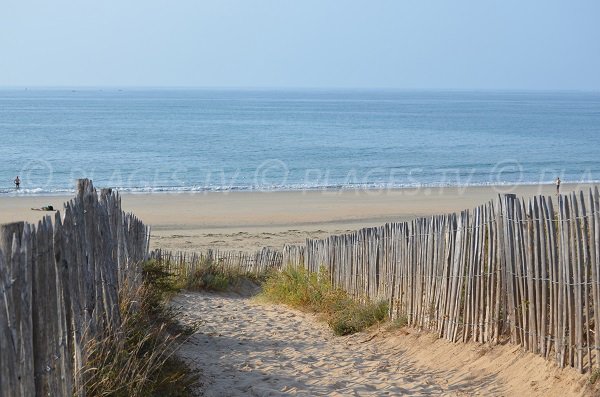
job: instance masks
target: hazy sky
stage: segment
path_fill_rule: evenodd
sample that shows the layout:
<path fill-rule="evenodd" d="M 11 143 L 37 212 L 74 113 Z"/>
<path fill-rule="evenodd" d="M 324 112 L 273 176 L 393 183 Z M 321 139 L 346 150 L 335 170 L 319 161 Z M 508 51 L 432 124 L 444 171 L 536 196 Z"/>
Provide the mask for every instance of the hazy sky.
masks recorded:
<path fill-rule="evenodd" d="M 0 0 L 0 86 L 131 86 L 384 88 L 425 89 L 555 89 L 600 90 L 600 0 L 496 0 L 385 1 L 317 0 L 168 0 Z"/>

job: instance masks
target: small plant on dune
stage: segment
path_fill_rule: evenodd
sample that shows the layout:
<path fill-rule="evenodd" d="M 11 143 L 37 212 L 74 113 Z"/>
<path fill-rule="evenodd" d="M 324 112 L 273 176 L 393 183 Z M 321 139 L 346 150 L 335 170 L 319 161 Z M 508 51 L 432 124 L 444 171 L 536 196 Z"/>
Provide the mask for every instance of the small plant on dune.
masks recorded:
<path fill-rule="evenodd" d="M 383 322 L 387 319 L 388 305 L 386 301 L 378 302 L 363 303 L 351 302 L 346 302 L 344 306 L 332 313 L 328 323 L 337 335 L 347 335 L 362 331 L 375 324 Z"/>
<path fill-rule="evenodd" d="M 192 273 L 188 278 L 185 285 L 186 289 L 193 290 L 225 291 L 229 286 L 229 279 L 223 274 L 216 272 L 210 268 L 201 268 Z"/>
<path fill-rule="evenodd" d="M 142 274 L 144 283 L 151 291 L 146 298 L 149 299 L 146 303 L 149 310 L 153 311 L 157 313 L 162 313 L 166 307 L 165 302 L 170 298 L 181 290 L 177 277 L 165 269 L 167 269 L 167 265 L 155 260 L 150 260 L 142 263 Z"/>
<path fill-rule="evenodd" d="M 174 279 L 159 263 L 151 261 L 144 264 L 143 269 L 144 283 L 138 288 L 121 287 L 120 296 L 121 326 L 106 330 L 104 337 L 88 340 L 83 349 L 86 359 L 82 374 L 85 381 L 76 393 L 84 392 L 89 396 L 168 396 L 177 397 L 192 396 L 192 387 L 198 383 L 198 376 L 193 374 L 187 365 L 173 354 L 181 343 L 181 335 L 188 332 L 175 322 L 175 313 L 166 308 L 165 298 L 177 291 Z"/>
<path fill-rule="evenodd" d="M 600 368 L 597 368 L 592 371 L 592 372 L 589 380 L 590 384 L 595 384 L 600 377 Z"/>
<path fill-rule="evenodd" d="M 406 315 L 402 314 L 389 323 L 388 329 L 390 330 L 402 328 L 407 326 L 408 324 L 408 318 Z"/>
<path fill-rule="evenodd" d="M 371 302 L 361 303 L 354 300 L 343 290 L 332 285 L 328 272 L 322 267 L 318 273 L 312 273 L 303 268 L 289 267 L 280 272 L 274 272 L 268 277 L 263 285 L 262 297 L 270 301 L 321 314 L 337 335 L 346 335 L 361 331 L 377 323 L 384 321 L 387 317 L 388 306 L 386 302 Z"/>
<path fill-rule="evenodd" d="M 253 282 L 259 282 L 262 277 L 250 274 L 247 274 L 235 269 L 229 269 L 214 261 L 206 261 L 199 264 L 195 270 L 184 281 L 183 285 L 185 289 L 192 290 L 223 291 L 230 289 L 234 289 L 240 285 L 243 280 L 249 280 Z"/>

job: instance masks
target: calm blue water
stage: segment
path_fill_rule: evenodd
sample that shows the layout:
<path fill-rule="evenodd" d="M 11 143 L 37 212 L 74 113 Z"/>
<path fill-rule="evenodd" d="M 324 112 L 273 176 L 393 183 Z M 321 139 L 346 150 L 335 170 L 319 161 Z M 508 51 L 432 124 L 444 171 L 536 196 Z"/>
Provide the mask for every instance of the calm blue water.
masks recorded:
<path fill-rule="evenodd" d="M 168 90 L 0 90 L 0 194 L 14 194 L 12 180 L 19 174 L 23 182 L 20 194 L 38 194 L 73 191 L 75 178 L 91 177 L 97 186 L 110 186 L 132 191 L 179 191 L 371 188 L 389 187 L 505 184 L 514 183 L 549 183 L 559 175 L 564 182 L 600 181 L 600 93 L 594 93 L 293 91 Z"/>

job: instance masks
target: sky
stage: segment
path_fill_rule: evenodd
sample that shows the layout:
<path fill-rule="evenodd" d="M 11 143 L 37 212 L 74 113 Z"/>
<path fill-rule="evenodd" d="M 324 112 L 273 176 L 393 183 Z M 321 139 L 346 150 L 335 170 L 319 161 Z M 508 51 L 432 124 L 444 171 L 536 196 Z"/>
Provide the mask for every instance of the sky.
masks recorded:
<path fill-rule="evenodd" d="M 210 0 L 0 0 L 0 87 L 68 86 L 119 87 L 194 87 L 447 89 L 600 90 L 600 1 L 596 0 L 437 0 L 368 0 Z"/>

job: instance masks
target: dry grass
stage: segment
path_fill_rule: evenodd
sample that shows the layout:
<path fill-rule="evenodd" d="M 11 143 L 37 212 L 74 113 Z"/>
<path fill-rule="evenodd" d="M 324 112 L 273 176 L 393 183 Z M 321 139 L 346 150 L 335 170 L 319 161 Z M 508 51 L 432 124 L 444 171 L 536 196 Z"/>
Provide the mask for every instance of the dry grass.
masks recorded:
<path fill-rule="evenodd" d="M 171 277 L 156 263 L 150 262 L 144 265 L 144 284 L 137 289 L 121 288 L 120 307 L 122 322 L 120 327 L 108 330 L 103 337 L 89 340 L 84 347 L 86 361 L 83 371 L 84 384 L 79 387 L 89 396 L 164 396 L 183 397 L 192 395 L 192 389 L 198 382 L 198 376 L 193 374 L 184 362 L 173 354 L 183 341 L 182 337 L 187 331 L 178 326 L 174 318 L 176 314 L 166 309 L 165 298 L 176 290 Z"/>
<path fill-rule="evenodd" d="M 231 290 L 235 290 L 241 285 L 244 280 L 249 280 L 256 284 L 261 281 L 266 277 L 258 275 L 243 272 L 237 269 L 227 268 L 217 262 L 211 261 L 204 261 L 184 280 L 182 280 L 181 287 L 188 290 L 224 291 Z"/>
<path fill-rule="evenodd" d="M 593 370 L 590 376 L 589 381 L 590 384 L 594 385 L 600 377 L 600 369 L 598 368 L 597 368 Z"/>
<path fill-rule="evenodd" d="M 407 326 L 408 324 L 408 317 L 405 315 L 401 315 L 403 316 L 398 317 L 389 323 L 387 327 L 388 330 L 394 330 L 403 328 Z"/>
<path fill-rule="evenodd" d="M 269 276 L 263 285 L 263 291 L 261 295 L 266 299 L 272 302 L 285 304 L 302 310 L 306 310 L 321 314 L 337 335 L 346 335 L 359 332 L 375 324 L 383 322 L 387 319 L 388 307 L 387 302 L 372 302 L 360 303 L 350 297 L 346 292 L 339 288 L 334 288 L 330 281 L 329 274 L 322 267 L 318 273 L 311 273 L 303 268 L 290 267 L 280 272 L 275 272 Z"/>

